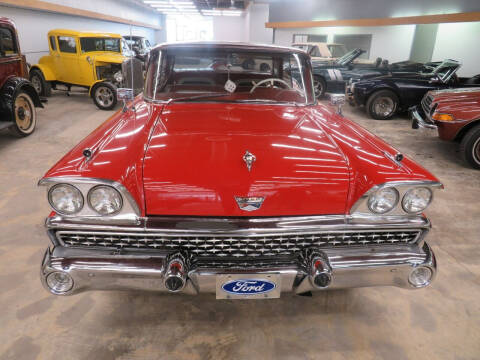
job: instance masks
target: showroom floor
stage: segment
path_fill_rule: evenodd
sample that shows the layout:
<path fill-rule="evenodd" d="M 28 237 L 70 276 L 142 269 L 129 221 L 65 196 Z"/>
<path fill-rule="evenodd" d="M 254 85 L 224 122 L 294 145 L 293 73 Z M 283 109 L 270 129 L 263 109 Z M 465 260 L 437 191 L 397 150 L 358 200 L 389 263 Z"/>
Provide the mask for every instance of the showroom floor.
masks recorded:
<path fill-rule="evenodd" d="M 56 91 L 45 109 L 39 111 L 39 120 L 36 132 L 28 138 L 17 140 L 5 132 L 0 132 L 0 215 L 2 219 L 0 251 L 0 359 L 138 359 L 358 359 L 480 359 L 480 204 L 479 200 L 480 172 L 468 168 L 460 161 L 454 144 L 444 143 L 434 137 L 426 137 L 411 129 L 406 116 L 389 121 L 377 121 L 366 119 L 362 111 L 346 107 L 346 114 L 422 164 L 440 178 L 446 189 L 437 193 L 435 202 L 428 211 L 434 227 L 429 237 L 439 261 L 439 274 L 433 286 L 417 292 L 393 288 L 370 288 L 318 293 L 312 298 L 286 295 L 279 299 L 264 301 L 216 301 L 214 296 L 185 297 L 147 293 L 106 292 L 88 293 L 65 298 L 48 295 L 39 282 L 39 265 L 48 241 L 43 228 L 43 220 L 49 211 L 44 188 L 36 188 L 36 182 L 62 155 L 104 120 L 109 114 L 96 109 L 89 98 L 83 95 L 66 96 Z"/>

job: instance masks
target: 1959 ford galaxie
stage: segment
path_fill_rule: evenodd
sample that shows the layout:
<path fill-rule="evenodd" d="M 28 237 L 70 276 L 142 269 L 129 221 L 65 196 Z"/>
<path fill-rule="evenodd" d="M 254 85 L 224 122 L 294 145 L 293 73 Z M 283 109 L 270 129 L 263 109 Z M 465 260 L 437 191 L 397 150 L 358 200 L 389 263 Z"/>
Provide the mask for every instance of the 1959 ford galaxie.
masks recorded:
<path fill-rule="evenodd" d="M 430 285 L 436 273 L 435 257 L 425 239 L 431 224 L 423 213 L 432 200 L 434 191 L 443 186 L 429 172 L 341 114 L 342 96 L 332 99 L 333 106 L 318 104 L 315 99 L 309 56 L 300 49 L 221 43 L 184 43 L 157 46 L 150 54 L 144 93 L 115 114 L 75 147 L 46 173 L 39 183 L 46 186 L 48 200 L 53 210 L 46 220 L 47 232 L 52 244 L 45 253 L 41 269 L 42 282 L 52 294 L 68 295 L 90 290 L 132 289 L 195 294 L 206 292 L 215 293 L 217 298 L 275 298 L 286 292 L 302 293 L 337 288 L 389 285 L 412 289 Z"/>

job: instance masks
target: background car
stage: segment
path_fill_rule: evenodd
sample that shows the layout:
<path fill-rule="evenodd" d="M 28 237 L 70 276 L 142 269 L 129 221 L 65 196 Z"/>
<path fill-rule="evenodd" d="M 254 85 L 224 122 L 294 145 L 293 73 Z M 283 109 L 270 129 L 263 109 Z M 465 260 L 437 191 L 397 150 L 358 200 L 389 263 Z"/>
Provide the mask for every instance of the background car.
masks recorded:
<path fill-rule="evenodd" d="M 302 43 L 295 43 L 291 46 L 304 50 L 311 56 L 312 60 L 327 61 L 333 61 L 339 59 L 344 56 L 349 52 L 344 44 L 329 43 L 321 42 L 306 42 Z M 359 64 L 363 64 L 372 65 L 376 62 L 368 59 L 361 59 L 355 58 L 354 62 Z"/>
<path fill-rule="evenodd" d="M 127 42 L 130 46 L 133 51 L 134 51 L 137 58 L 142 61 L 145 62 L 147 58 L 147 56 L 151 49 L 151 46 L 149 40 L 141 36 L 127 35 L 123 37 Z"/>
<path fill-rule="evenodd" d="M 34 132 L 37 120 L 36 107 L 43 107 L 38 95 L 30 81 L 26 79 L 28 76 L 27 64 L 25 58 L 21 52 L 15 25 L 9 18 L 0 17 L 0 129 L 9 128 L 15 136 L 24 137 L 29 135 Z"/>
<path fill-rule="evenodd" d="M 411 109 L 412 125 L 413 129 L 426 129 L 431 130 L 437 134 L 442 140 L 460 142 L 460 152 L 464 160 L 473 168 L 480 169 L 480 87 L 471 89 L 455 89 L 449 90 L 431 91 L 426 94 L 422 100 L 421 104 Z"/>
<path fill-rule="evenodd" d="M 461 65 L 457 61 L 451 60 L 445 60 L 432 71 L 425 73 L 404 73 L 398 72 L 350 83 L 346 90 L 349 101 L 352 106 L 365 106 L 368 115 L 374 119 L 389 119 L 395 114 L 400 111 L 405 111 L 412 106 L 419 104 L 424 95 L 431 90 L 437 90 L 449 88 L 474 87 L 480 85 L 480 74 L 469 78 L 458 77 L 456 74 Z"/>
<path fill-rule="evenodd" d="M 72 30 L 53 30 L 48 33 L 48 39 L 50 54 L 41 58 L 38 63 L 32 66 L 30 72 L 30 79 L 38 93 L 44 96 L 50 96 L 52 88 L 56 89 L 58 85 L 63 85 L 70 91 L 72 86 L 86 87 L 96 106 L 103 110 L 109 110 L 114 108 L 117 102 L 117 88 L 127 84 L 131 86 L 132 72 L 126 58 L 122 53 L 122 37 L 117 34 L 108 33 L 80 32 Z M 135 89 L 142 88 L 143 82 L 142 65 L 137 59 L 130 59 L 133 63 L 134 84 Z"/>
<path fill-rule="evenodd" d="M 440 63 L 421 63 L 409 61 L 397 62 L 390 65 L 387 59 L 378 58 L 375 64 L 363 64 L 355 63 L 355 61 L 364 51 L 358 48 L 349 52 L 339 59 L 332 61 L 312 61 L 315 90 L 317 97 L 322 97 L 326 92 L 333 93 L 344 93 L 347 84 L 353 81 L 357 82 L 363 80 L 376 77 L 381 75 L 397 73 L 419 73 L 419 72 L 432 70 Z"/>

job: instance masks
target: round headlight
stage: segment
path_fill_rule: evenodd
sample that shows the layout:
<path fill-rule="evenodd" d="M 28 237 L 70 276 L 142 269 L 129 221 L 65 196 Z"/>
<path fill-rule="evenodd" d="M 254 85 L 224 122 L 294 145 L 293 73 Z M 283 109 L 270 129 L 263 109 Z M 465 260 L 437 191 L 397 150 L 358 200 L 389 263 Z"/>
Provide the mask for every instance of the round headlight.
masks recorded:
<path fill-rule="evenodd" d="M 382 214 L 386 213 L 390 211 L 397 205 L 399 198 L 399 193 L 395 188 L 391 187 L 387 187 L 381 189 L 377 191 L 369 197 L 368 202 L 368 208 L 374 213 L 378 214 Z"/>
<path fill-rule="evenodd" d="M 75 187 L 71 185 L 67 184 L 57 184 L 52 187 L 49 191 L 48 196 L 48 200 L 53 209 L 57 212 L 61 214 L 70 215 L 74 214 L 78 212 L 83 208 L 84 202 L 83 196 L 81 192 Z"/>
<path fill-rule="evenodd" d="M 103 185 L 99 185 L 91 189 L 88 194 L 88 202 L 91 208 L 95 211 L 101 215 L 112 215 L 118 213 L 122 209 L 123 203 L 122 197 L 118 191 L 112 187 Z"/>
<path fill-rule="evenodd" d="M 403 197 L 402 202 L 402 206 L 405 211 L 409 213 L 417 213 L 421 212 L 427 208 L 430 203 L 432 199 L 433 195 L 432 191 L 428 188 L 424 187 L 417 187 L 419 188 L 414 188 L 407 191 Z"/>

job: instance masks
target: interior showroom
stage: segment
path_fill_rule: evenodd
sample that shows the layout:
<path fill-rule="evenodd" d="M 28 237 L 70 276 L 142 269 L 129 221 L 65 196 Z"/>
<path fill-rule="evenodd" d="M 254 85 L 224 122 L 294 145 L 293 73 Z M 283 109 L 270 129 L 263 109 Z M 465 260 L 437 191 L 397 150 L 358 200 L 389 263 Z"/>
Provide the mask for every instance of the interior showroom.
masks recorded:
<path fill-rule="evenodd" d="M 0 283 L 0 360 L 61 359 L 399 359 L 480 360 L 480 0 L 0 0 Z"/>

